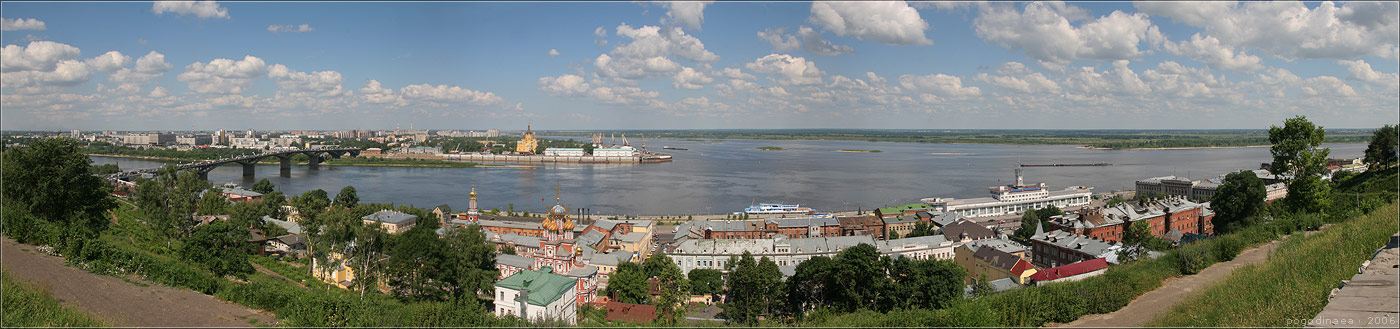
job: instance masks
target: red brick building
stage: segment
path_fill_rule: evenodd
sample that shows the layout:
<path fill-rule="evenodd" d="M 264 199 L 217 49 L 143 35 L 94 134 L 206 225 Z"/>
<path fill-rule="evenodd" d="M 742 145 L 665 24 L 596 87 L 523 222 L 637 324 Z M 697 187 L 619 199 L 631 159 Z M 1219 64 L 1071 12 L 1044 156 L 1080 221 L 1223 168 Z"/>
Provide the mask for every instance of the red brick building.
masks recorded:
<path fill-rule="evenodd" d="M 1214 213 L 1209 208 L 1209 204 L 1192 202 L 1176 196 L 1158 200 L 1138 202 L 1134 201 L 1126 202 L 1113 207 L 1086 210 L 1076 215 L 1057 216 L 1046 222 L 1044 228 L 1049 231 L 1062 230 L 1073 234 L 1111 242 L 1121 242 L 1123 233 L 1131 223 L 1145 221 L 1151 226 L 1151 234 L 1164 238 L 1174 231 L 1178 234 L 1213 235 L 1213 221 Z"/>

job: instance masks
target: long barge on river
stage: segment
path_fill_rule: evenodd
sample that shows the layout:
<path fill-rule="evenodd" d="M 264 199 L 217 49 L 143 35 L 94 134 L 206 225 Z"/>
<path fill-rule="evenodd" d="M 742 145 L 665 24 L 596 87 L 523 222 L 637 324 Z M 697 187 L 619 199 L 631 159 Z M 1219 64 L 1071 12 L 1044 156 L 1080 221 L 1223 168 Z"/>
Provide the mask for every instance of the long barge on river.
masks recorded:
<path fill-rule="evenodd" d="M 510 155 L 488 154 L 445 154 L 441 155 L 444 160 L 475 162 L 503 162 L 526 163 L 571 163 L 596 164 L 655 163 L 672 162 L 672 155 L 651 153 L 639 155 L 625 156 L 564 156 L 542 155 Z"/>

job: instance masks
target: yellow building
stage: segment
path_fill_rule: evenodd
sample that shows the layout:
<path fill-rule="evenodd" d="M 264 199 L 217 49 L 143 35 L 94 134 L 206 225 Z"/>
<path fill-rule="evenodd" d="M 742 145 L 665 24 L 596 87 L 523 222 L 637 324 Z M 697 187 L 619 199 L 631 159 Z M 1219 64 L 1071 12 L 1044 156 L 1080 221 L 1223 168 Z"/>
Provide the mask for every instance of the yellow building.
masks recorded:
<path fill-rule="evenodd" d="M 522 139 L 517 143 L 516 150 L 517 153 L 526 154 L 533 154 L 537 148 L 538 144 L 529 125 L 527 125 L 527 131 L 523 135 Z"/>
<path fill-rule="evenodd" d="M 983 246 L 974 251 L 965 244 L 955 249 L 955 262 L 965 268 L 968 273 L 964 283 L 970 283 L 974 280 L 981 280 L 984 276 L 987 281 L 1009 278 L 1019 284 L 1026 285 L 1029 277 L 1039 271 L 1031 263 L 1018 256 L 1002 251 L 990 246 Z"/>
<path fill-rule="evenodd" d="M 328 255 L 328 261 L 323 264 L 316 259 L 312 258 L 313 275 L 317 278 L 331 285 L 344 289 L 351 289 L 356 278 L 356 274 L 354 268 L 346 264 L 346 260 L 343 254 L 336 252 L 330 252 Z M 387 278 L 382 276 L 378 280 L 378 289 L 382 292 L 388 292 Z"/>

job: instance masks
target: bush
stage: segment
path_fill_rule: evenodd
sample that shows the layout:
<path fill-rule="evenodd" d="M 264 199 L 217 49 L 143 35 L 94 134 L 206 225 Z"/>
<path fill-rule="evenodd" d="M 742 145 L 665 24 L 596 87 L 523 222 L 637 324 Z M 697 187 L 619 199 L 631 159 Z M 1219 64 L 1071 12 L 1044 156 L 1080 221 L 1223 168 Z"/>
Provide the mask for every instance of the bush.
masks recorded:
<path fill-rule="evenodd" d="M 1213 239 L 1212 248 L 1213 258 L 1218 261 L 1230 261 L 1240 254 L 1247 245 L 1240 236 L 1233 235 L 1228 236 L 1224 236 Z"/>
<path fill-rule="evenodd" d="M 1217 249 L 1202 243 L 1197 243 L 1183 247 L 1177 252 L 1178 270 L 1185 275 L 1189 275 L 1198 273 L 1206 268 L 1214 262 L 1212 249 Z M 1213 245 L 1220 245 L 1223 243 L 1217 243 Z"/>

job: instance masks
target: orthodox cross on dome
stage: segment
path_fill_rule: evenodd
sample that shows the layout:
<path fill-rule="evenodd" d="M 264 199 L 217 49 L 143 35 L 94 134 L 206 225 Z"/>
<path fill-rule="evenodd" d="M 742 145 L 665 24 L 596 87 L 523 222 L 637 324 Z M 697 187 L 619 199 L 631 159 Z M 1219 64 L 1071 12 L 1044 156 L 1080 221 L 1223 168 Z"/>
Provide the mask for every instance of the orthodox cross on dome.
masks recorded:
<path fill-rule="evenodd" d="M 559 183 L 556 182 L 556 188 L 555 186 L 556 194 L 556 204 L 559 204 L 561 200 L 560 196 L 560 192 L 561 188 L 559 184 Z"/>

